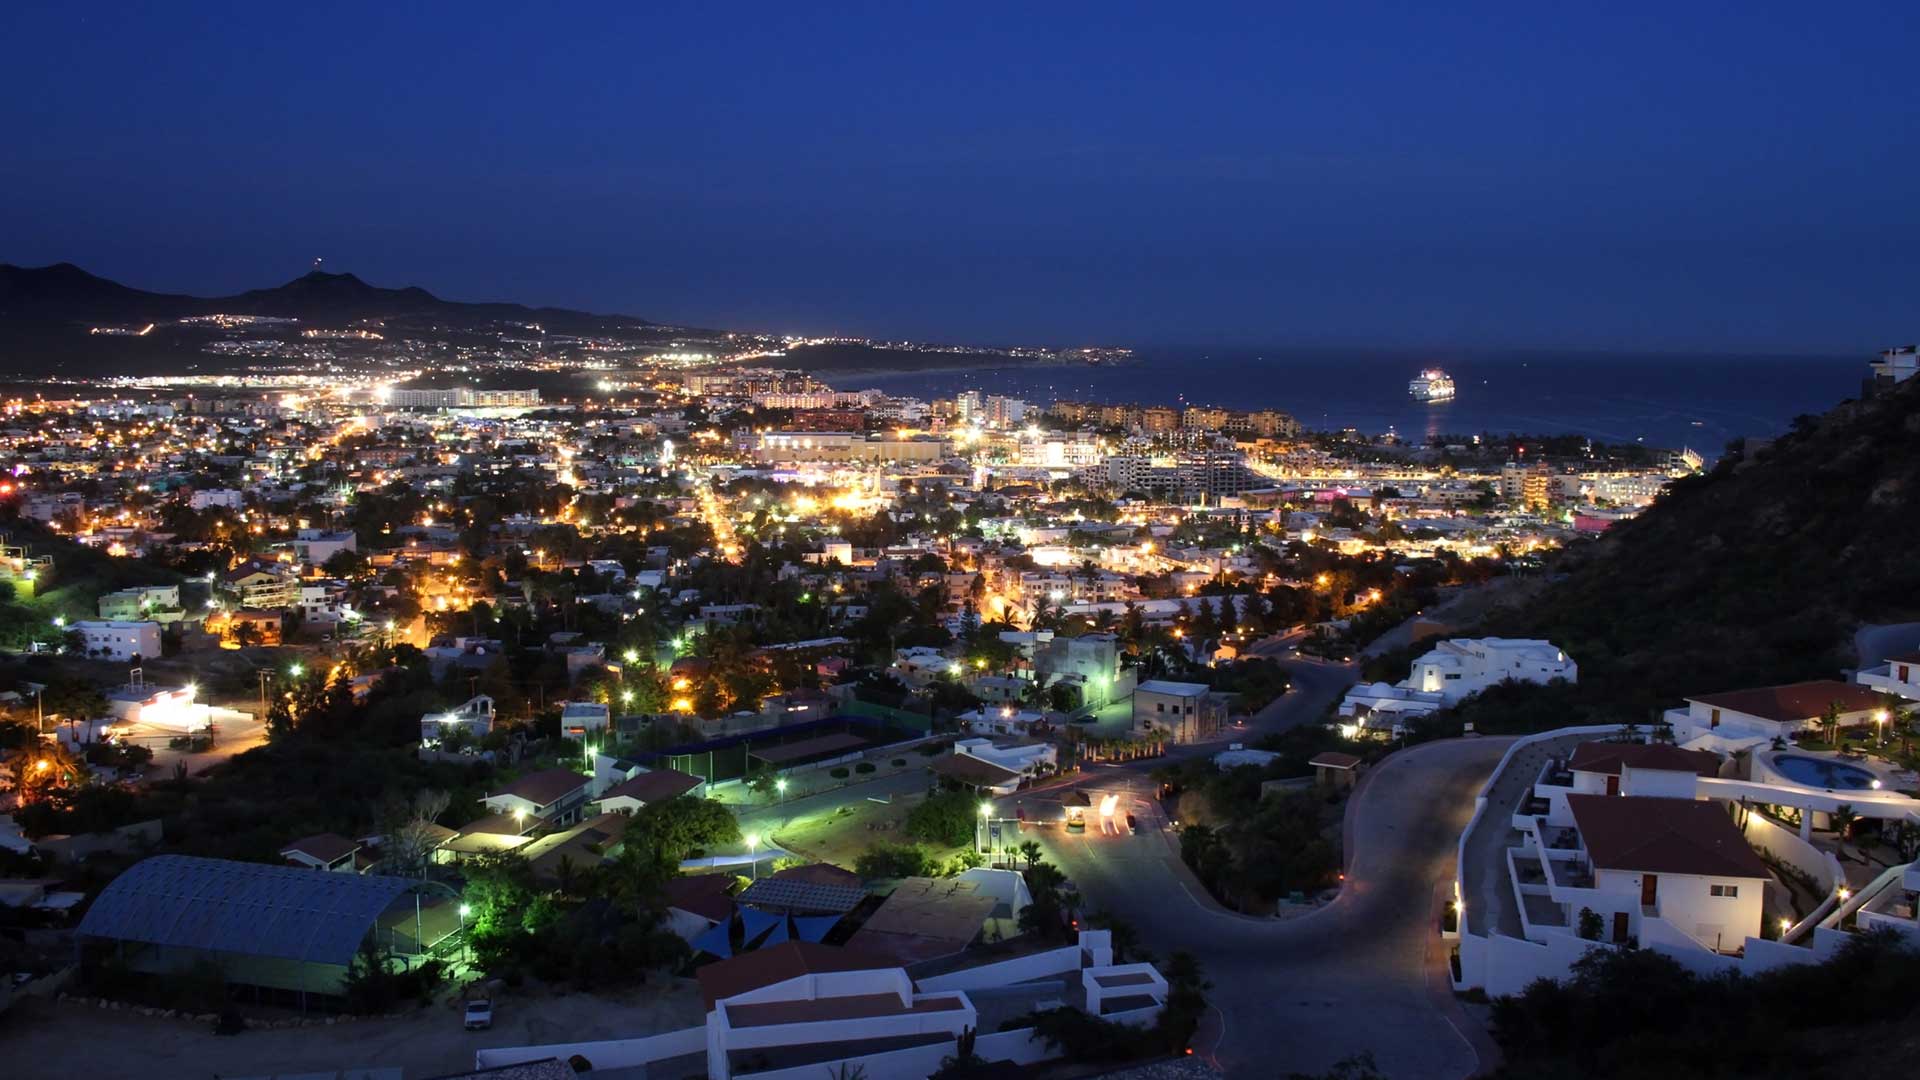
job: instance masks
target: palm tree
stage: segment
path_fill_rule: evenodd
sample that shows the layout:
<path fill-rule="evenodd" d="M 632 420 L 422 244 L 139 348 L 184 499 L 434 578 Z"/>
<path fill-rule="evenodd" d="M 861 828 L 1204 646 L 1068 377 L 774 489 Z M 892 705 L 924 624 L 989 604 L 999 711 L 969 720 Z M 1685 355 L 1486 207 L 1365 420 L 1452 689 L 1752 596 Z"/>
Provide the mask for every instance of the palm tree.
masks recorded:
<path fill-rule="evenodd" d="M 1858 819 L 1858 815 L 1850 804 L 1842 803 L 1830 814 L 1830 821 L 1835 832 L 1843 840 L 1850 839 L 1851 830 Z"/>
<path fill-rule="evenodd" d="M 1841 723 L 1842 707 L 1839 701 L 1835 700 L 1829 703 L 1819 718 L 1819 724 L 1826 740 L 1837 748 Z"/>
<path fill-rule="evenodd" d="M 1028 868 L 1032 869 L 1043 853 L 1040 845 L 1035 840 L 1028 840 L 1017 846 L 1016 851 L 1026 860 Z"/>

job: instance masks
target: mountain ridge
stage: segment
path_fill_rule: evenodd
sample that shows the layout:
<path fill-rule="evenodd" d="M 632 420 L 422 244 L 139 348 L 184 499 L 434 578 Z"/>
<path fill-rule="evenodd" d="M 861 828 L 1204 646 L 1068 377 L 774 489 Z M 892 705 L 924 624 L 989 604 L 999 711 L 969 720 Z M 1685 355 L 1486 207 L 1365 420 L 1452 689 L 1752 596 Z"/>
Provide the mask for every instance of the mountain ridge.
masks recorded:
<path fill-rule="evenodd" d="M 98 325 L 140 319 L 170 319 L 217 314 L 250 315 L 308 320 L 390 318 L 418 315 L 464 315 L 487 320 L 518 319 L 641 328 L 661 325 L 636 316 L 495 301 L 466 302 L 444 299 L 419 286 L 388 287 L 372 285 L 354 274 L 314 270 L 282 284 L 225 296 L 207 297 L 143 290 L 94 274 L 71 262 L 60 262 L 36 268 L 0 262 L 0 327 L 15 325 L 49 327 L 83 322 Z"/>

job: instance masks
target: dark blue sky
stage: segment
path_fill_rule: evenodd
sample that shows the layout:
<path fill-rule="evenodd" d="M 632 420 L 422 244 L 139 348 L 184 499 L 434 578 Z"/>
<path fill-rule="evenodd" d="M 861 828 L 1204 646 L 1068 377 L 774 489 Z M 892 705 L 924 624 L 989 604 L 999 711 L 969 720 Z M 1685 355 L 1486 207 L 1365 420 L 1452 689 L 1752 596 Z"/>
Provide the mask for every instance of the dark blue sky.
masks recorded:
<path fill-rule="evenodd" d="M 419 284 L 452 297 L 563 304 L 708 325 L 982 341 L 1867 349 L 1920 335 L 1920 3 L 1402 4 L 659 4 L 50 4 L 13 0 L 0 9 L 0 262 L 71 261 L 138 286 L 213 294 L 282 281 L 316 257 L 384 285 Z"/>

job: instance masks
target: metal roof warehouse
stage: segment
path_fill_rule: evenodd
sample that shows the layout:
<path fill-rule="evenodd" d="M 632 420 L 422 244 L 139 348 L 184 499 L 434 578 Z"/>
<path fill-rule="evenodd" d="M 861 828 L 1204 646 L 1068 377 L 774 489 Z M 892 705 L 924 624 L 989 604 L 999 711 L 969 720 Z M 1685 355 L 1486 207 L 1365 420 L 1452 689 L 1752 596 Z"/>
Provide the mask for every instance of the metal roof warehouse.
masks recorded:
<path fill-rule="evenodd" d="M 458 929 L 457 900 L 450 888 L 437 882 L 164 854 L 142 860 L 115 879 L 98 896 L 75 932 L 82 945 L 110 944 L 133 970 L 155 974 L 179 972 L 209 961 L 220 965 L 229 982 L 270 990 L 334 996 L 341 993 L 347 967 L 369 937 L 382 952 L 404 957 L 419 955 Z"/>

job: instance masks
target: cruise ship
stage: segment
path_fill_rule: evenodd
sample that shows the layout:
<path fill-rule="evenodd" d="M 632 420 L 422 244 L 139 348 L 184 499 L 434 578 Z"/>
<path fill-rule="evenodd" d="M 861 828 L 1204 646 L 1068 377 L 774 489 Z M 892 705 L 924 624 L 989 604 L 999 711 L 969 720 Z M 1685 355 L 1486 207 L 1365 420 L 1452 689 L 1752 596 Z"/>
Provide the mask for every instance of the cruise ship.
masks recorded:
<path fill-rule="evenodd" d="M 1449 376 L 1439 369 L 1430 369 L 1423 372 L 1409 383 L 1408 391 L 1415 400 L 1429 402 L 1438 402 L 1451 400 L 1455 394 L 1455 384 Z"/>

